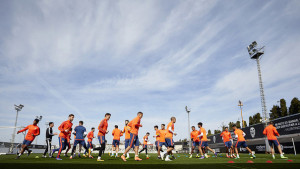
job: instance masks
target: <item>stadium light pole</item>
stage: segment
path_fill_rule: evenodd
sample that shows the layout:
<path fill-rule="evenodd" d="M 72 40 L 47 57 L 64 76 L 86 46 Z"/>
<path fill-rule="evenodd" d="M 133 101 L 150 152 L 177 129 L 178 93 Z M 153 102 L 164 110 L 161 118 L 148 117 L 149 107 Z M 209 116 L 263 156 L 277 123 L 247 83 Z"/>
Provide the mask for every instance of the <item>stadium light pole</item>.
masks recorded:
<path fill-rule="evenodd" d="M 24 106 L 25 105 L 19 104 L 21 105 L 14 105 L 15 107 L 16 112 L 16 116 L 14 128 L 12 136 L 11 145 L 10 149 L 9 150 L 10 155 L 12 153 L 13 153 L 14 144 L 16 131 L 17 122 L 19 110 L 20 112 Z"/>
<path fill-rule="evenodd" d="M 243 104 L 239 99 L 239 103 L 238 106 L 240 107 L 241 111 L 242 124 L 242 128 L 246 127 L 244 126 L 244 122 L 243 118 L 242 109 Z"/>
<path fill-rule="evenodd" d="M 263 122 L 265 125 L 266 126 L 269 121 L 269 113 L 268 115 L 266 106 L 264 90 L 262 78 L 260 66 L 260 62 L 259 62 L 264 53 L 264 46 L 259 48 L 258 46 L 257 48 L 257 42 L 255 41 L 253 41 L 247 48 L 249 55 L 251 59 L 256 60 L 257 64 L 258 75 L 259 81 L 260 92 L 261 100 L 262 112 L 263 118 Z M 266 147 L 266 151 L 270 152 L 270 148 L 268 144 L 267 138 L 265 139 Z"/>
<path fill-rule="evenodd" d="M 188 133 L 187 142 L 189 146 L 189 152 L 191 152 L 191 142 L 189 138 L 190 136 L 190 119 L 189 114 L 191 110 L 192 109 L 188 109 L 187 105 L 185 108 L 185 109 L 188 115 Z"/>

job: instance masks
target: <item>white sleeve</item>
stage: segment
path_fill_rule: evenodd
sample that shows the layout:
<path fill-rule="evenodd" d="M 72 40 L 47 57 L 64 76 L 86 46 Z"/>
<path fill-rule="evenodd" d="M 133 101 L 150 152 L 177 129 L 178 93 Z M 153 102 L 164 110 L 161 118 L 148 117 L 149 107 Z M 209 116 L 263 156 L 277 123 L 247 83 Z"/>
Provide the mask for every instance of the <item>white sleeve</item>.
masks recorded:
<path fill-rule="evenodd" d="M 87 134 L 87 132 L 83 132 L 85 133 L 82 135 L 86 136 Z"/>
<path fill-rule="evenodd" d="M 172 133 L 173 133 L 172 128 L 170 126 L 168 130 Z"/>
<path fill-rule="evenodd" d="M 243 131 L 243 136 L 247 136 L 246 135 Z"/>
<path fill-rule="evenodd" d="M 235 138 L 238 138 L 238 135 L 236 133 Z"/>
<path fill-rule="evenodd" d="M 203 136 L 203 134 L 202 132 L 199 136 L 199 137 Z"/>

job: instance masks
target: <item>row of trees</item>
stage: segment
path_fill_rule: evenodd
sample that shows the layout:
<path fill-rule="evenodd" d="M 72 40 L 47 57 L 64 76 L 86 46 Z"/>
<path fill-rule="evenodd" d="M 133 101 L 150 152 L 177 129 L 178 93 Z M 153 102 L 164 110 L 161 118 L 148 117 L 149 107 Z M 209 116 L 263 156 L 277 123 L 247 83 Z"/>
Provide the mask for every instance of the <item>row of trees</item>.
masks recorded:
<path fill-rule="evenodd" d="M 287 108 L 285 99 L 280 99 L 280 101 L 278 101 L 279 105 L 273 105 L 272 109 L 270 111 L 270 120 L 273 120 L 277 118 L 286 116 L 288 115 L 300 113 L 300 102 L 298 98 L 296 97 L 294 97 L 291 101 L 290 107 L 288 108 Z M 249 125 L 252 125 L 261 123 L 262 119 L 262 117 L 260 113 L 253 114 L 255 115 L 249 117 Z M 237 127 L 241 127 L 241 123 L 239 120 L 236 122 L 229 122 L 228 126 L 230 131 L 231 129 L 232 131 L 232 125 L 236 123 Z M 221 130 L 214 130 L 214 134 L 218 134 L 221 133 Z M 207 134 L 208 136 L 213 135 L 210 129 L 209 129 Z M 223 123 L 221 127 L 223 131 L 225 129 L 226 125 Z M 244 121 L 244 127 L 247 127 L 247 123 L 248 122 Z"/>

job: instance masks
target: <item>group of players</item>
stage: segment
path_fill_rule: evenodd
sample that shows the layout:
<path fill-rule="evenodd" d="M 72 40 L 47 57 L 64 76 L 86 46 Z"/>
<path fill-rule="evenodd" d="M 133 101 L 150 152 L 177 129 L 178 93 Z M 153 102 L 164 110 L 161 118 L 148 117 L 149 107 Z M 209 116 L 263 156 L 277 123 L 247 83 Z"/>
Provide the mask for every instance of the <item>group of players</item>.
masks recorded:
<path fill-rule="evenodd" d="M 87 134 L 86 129 L 83 125 L 83 121 L 79 121 L 79 125 L 75 127 L 73 131 L 72 130 L 74 115 L 72 114 L 68 115 L 68 120 L 64 121 L 58 128 L 60 132 L 59 135 L 52 130 L 54 123 L 50 122 L 46 132 L 46 139 L 47 147 L 43 155 L 44 158 L 48 152 L 50 157 L 53 157 L 53 155 L 57 150 L 56 160 L 62 160 L 60 157 L 63 150 L 65 150 L 65 157 L 71 148 L 70 142 L 72 133 L 74 134 L 74 142 L 70 158 L 73 159 L 77 144 L 85 148 L 85 152 L 83 156 L 93 158 L 91 154 L 93 150 L 99 150 L 97 161 L 105 161 L 101 158 L 104 152 L 106 143 L 105 136 L 109 131 L 107 130 L 108 126 L 108 122 L 111 116 L 111 113 L 106 113 L 104 118 L 100 123 L 98 127 L 98 133 L 97 137 L 101 147 L 94 148 L 92 141 L 94 137 L 95 128 L 91 128 L 91 131 Z M 142 151 L 146 150 L 146 157 L 149 158 L 147 150 L 147 144 L 150 133 L 148 131 L 143 138 L 143 148 L 139 153 L 139 141 L 138 132 L 140 127 L 142 127 L 141 120 L 143 116 L 143 112 L 138 112 L 136 117 L 132 121 L 126 120 L 124 129 L 121 131 L 116 124 L 115 128 L 112 132 L 113 137 L 111 157 L 112 156 L 120 157 L 118 155 L 120 141 L 120 137 L 125 133 L 125 150 L 121 157 L 122 161 L 128 161 L 130 148 L 133 148 L 135 153 L 134 160 L 139 161 L 143 160 L 138 156 Z M 158 155 L 158 158 L 166 161 L 171 161 L 171 157 L 175 158 L 172 153 L 174 146 L 173 136 L 177 135 L 174 131 L 174 125 L 176 122 L 176 117 L 171 117 L 170 121 L 165 129 L 165 124 L 161 124 L 161 128 L 160 130 L 156 124 L 154 127 L 156 140 L 155 144 Z M 222 138 L 227 149 L 227 157 L 231 157 L 239 158 L 238 148 L 243 147 L 247 149 L 252 156 L 252 158 L 255 158 L 255 154 L 249 149 L 244 138 L 245 134 L 241 129 L 238 129 L 236 125 L 232 126 L 235 135 L 234 139 L 238 141 L 233 148 L 233 140 L 227 126 L 220 136 L 223 137 Z M 198 123 L 199 131 L 196 130 L 195 126 L 192 127 L 191 138 L 193 145 L 190 154 L 190 159 L 197 145 L 200 153 L 201 157 L 197 154 L 197 157 L 201 159 L 208 158 L 207 150 L 213 152 L 215 157 L 217 157 L 217 153 L 208 146 L 208 141 L 206 131 L 202 126 L 204 125 L 200 122 Z M 35 119 L 33 124 L 17 132 L 19 133 L 28 130 L 28 132 L 24 140 L 20 151 L 17 157 L 17 159 L 27 150 L 29 156 L 32 151 L 28 149 L 32 142 L 40 133 L 40 129 L 38 126 L 39 120 Z M 272 152 L 272 157 L 275 158 L 273 145 L 277 146 L 281 158 L 287 158 L 284 157 L 277 139 L 278 133 L 272 122 L 270 122 L 268 126 L 264 129 L 263 134 L 267 135 Z M 58 135 L 59 141 L 59 148 L 57 149 L 51 150 L 51 143 L 53 135 Z M 89 138 L 86 145 L 85 141 L 85 137 Z M 166 147 L 166 152 L 163 151 L 163 146 Z M 235 150 L 237 156 L 234 156 L 234 149 Z"/>

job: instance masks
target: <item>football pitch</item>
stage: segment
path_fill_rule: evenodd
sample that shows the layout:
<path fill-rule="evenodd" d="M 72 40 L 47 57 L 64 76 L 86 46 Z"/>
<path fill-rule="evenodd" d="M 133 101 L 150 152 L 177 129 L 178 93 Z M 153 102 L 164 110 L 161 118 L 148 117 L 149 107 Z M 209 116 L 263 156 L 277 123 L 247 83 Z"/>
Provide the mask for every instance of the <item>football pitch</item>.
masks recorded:
<path fill-rule="evenodd" d="M 170 168 L 174 169 L 185 168 L 183 169 L 192 168 L 194 169 L 199 168 L 205 169 L 212 168 L 220 168 L 224 169 L 228 168 L 233 169 L 247 169 L 245 168 L 253 169 L 260 168 L 267 169 L 288 168 L 288 169 L 300 167 L 300 156 L 290 155 L 286 155 L 289 159 L 280 159 L 278 154 L 276 160 L 272 159 L 270 155 L 262 154 L 257 154 L 257 159 L 251 159 L 248 154 L 241 154 L 240 159 L 234 159 L 226 158 L 223 154 L 219 154 L 217 158 L 213 157 L 201 160 L 194 157 L 190 159 L 187 154 L 175 154 L 176 159 L 168 162 L 157 159 L 156 154 L 150 154 L 150 158 L 146 160 L 146 156 L 143 154 L 139 155 L 144 161 L 136 161 L 132 158 L 135 154 L 131 154 L 131 158 L 125 162 L 120 158 L 109 157 L 107 153 L 102 157 L 105 161 L 101 162 L 97 162 L 96 159 L 82 158 L 77 157 L 72 160 L 66 157 L 62 157 L 63 161 L 58 161 L 53 158 L 41 158 L 41 154 L 32 154 L 28 157 L 25 153 L 21 158 L 17 160 L 15 159 L 16 155 L 0 155 L 0 163 L 1 169 L 8 168 L 10 169 L 15 168 L 28 168 L 32 169 L 37 168 L 50 169 L 68 169 L 66 168 L 75 169 L 80 169 L 107 168 L 111 169 L 136 168 L 138 169 L 143 168 Z M 94 158 L 98 155 L 93 154 Z M 38 156 L 40 158 L 35 158 Z"/>

